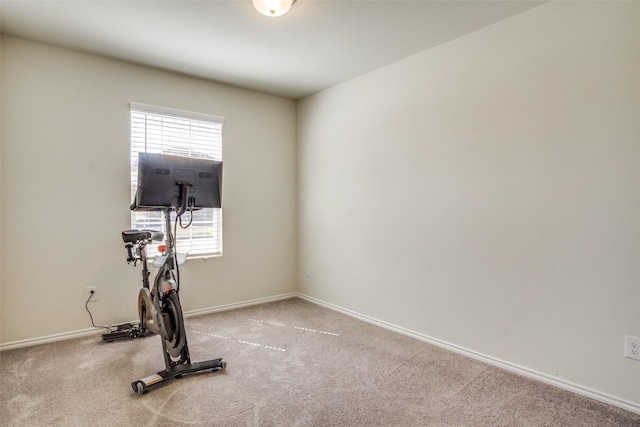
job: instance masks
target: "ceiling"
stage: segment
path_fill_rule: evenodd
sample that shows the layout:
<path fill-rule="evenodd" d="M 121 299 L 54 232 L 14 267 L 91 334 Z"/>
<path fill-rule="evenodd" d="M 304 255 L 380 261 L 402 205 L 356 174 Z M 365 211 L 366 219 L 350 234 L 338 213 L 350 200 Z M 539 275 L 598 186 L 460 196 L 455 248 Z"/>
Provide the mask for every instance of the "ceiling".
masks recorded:
<path fill-rule="evenodd" d="M 443 43 L 536 6 L 545 1 L 424 0 L 420 1 L 392 0 L 297 0 L 288 14 L 275 18 L 263 16 L 254 9 L 250 0 L 124 0 L 44 1 L 0 0 L 0 29 L 2 33 L 99 55 L 295 99 L 301 98 Z"/>

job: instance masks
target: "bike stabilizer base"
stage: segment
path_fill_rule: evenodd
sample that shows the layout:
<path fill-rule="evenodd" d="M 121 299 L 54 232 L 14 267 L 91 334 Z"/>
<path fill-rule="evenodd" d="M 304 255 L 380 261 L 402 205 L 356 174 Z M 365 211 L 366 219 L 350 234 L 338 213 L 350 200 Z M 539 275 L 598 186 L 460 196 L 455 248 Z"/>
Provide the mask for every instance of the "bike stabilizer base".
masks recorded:
<path fill-rule="evenodd" d="M 102 334 L 102 340 L 108 342 L 112 342 L 118 340 L 141 338 L 147 336 L 147 332 L 143 333 L 138 325 L 135 325 L 130 323 L 128 324 L 118 325 L 117 329 L 108 333 Z"/>
<path fill-rule="evenodd" d="M 181 364 L 177 365 L 131 383 L 132 390 L 139 395 L 146 393 L 150 387 L 157 385 L 165 381 L 175 378 L 180 378 L 184 375 L 207 371 L 215 372 L 226 369 L 226 361 L 221 358 L 211 360 L 191 363 Z"/>

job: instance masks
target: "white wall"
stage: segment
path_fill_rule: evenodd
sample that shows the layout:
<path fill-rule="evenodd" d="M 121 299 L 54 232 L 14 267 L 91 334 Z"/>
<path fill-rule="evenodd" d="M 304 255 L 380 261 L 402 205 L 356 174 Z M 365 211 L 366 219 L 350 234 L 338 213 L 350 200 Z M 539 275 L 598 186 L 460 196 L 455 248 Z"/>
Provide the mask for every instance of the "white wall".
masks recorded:
<path fill-rule="evenodd" d="M 301 292 L 337 306 L 534 371 L 631 404 L 640 406 L 640 363 L 623 357 L 624 334 L 640 336 L 640 23 L 640 2 L 552 2 L 304 99 L 298 106 L 299 240 L 298 276 Z M 304 277 L 306 264 L 312 265 L 312 277 Z"/>
<path fill-rule="evenodd" d="M 252 92 L 105 59 L 11 37 L 2 37 L 2 140 L 1 343 L 5 343 L 90 328 L 91 324 L 84 307 L 86 286 L 99 286 L 99 301 L 90 304 L 96 323 L 105 324 L 134 320 L 137 316 L 137 294 L 140 284 L 140 267 L 128 266 L 120 232 L 130 227 L 129 152 L 129 101 L 225 116 L 223 151 L 225 166 L 223 183 L 224 253 L 220 258 L 189 260 L 182 269 L 181 298 L 185 312 L 287 293 L 295 290 L 295 136 L 296 104 L 291 100 Z"/>
<path fill-rule="evenodd" d="M 2 319 L 2 273 L 1 275 L 2 269 L 2 226 L 2 202 L 1 198 L 2 192 L 2 168 L 0 167 L 0 342 L 2 342 L 2 333 L 1 329 Z M 2 38 L 0 35 L 0 166 L 2 165 L 2 113 L 2 87 L 1 83 L 2 79 L 2 61 L 1 57 L 2 47 Z"/>

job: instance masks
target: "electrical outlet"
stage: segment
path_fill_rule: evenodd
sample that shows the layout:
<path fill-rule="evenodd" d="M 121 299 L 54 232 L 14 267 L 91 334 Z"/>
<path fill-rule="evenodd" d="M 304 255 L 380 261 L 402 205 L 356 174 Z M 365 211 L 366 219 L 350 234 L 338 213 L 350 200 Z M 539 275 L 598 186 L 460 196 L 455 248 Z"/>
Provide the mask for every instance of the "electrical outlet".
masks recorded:
<path fill-rule="evenodd" d="M 91 301 L 97 301 L 98 299 L 98 288 L 97 286 L 93 286 L 91 287 L 87 287 L 86 290 L 86 300 Z"/>
<path fill-rule="evenodd" d="M 312 269 L 311 265 L 307 265 L 306 268 L 306 275 L 307 277 L 311 277 L 312 275 Z"/>
<path fill-rule="evenodd" d="M 630 336 L 626 335 L 625 338 L 625 357 L 637 360 L 640 360 L 640 338 Z"/>

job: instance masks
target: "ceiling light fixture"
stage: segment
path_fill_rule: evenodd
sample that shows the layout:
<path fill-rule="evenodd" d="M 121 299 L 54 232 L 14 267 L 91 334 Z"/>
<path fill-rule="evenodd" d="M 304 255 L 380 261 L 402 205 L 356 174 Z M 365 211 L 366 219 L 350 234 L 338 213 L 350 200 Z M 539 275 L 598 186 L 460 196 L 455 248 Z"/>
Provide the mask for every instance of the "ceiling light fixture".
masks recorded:
<path fill-rule="evenodd" d="M 296 0 L 252 0 L 254 7 L 262 14 L 271 17 L 275 17 L 283 15 L 287 13 Z"/>

